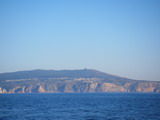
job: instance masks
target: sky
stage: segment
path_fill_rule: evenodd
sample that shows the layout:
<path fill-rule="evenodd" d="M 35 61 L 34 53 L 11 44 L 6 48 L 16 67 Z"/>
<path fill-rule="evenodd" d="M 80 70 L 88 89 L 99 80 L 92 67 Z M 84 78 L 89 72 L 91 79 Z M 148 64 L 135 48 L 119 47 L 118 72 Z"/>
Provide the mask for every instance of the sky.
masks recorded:
<path fill-rule="evenodd" d="M 108 73 L 138 80 L 147 80 L 160 81 L 160 6 L 160 0 L 0 0 L 0 73 L 19 71 L 23 70 L 44 69 L 62 70 L 63 69 L 84 69 L 82 68 L 95 69 Z"/>

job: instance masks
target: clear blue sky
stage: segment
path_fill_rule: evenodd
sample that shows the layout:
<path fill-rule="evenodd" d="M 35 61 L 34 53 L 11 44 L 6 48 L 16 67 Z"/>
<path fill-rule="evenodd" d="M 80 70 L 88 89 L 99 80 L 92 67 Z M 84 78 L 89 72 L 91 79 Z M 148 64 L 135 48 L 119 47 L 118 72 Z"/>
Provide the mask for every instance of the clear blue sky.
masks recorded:
<path fill-rule="evenodd" d="M 22 70 L 43 69 L 54 69 L 58 70 L 63 69 L 77 69 L 90 68 L 121 76 L 135 79 L 158 80 L 160 81 L 160 0 L 0 0 L 0 72 L 9 72 Z"/>

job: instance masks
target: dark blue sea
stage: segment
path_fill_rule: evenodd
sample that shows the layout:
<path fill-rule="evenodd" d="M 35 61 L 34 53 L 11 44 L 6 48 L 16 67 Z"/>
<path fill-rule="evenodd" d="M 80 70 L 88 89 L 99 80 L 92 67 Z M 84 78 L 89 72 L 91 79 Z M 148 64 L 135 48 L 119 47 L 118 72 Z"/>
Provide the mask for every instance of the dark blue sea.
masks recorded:
<path fill-rule="evenodd" d="M 160 94 L 146 93 L 57 93 L 53 94 L 0 94 L 0 120 L 160 120 Z"/>

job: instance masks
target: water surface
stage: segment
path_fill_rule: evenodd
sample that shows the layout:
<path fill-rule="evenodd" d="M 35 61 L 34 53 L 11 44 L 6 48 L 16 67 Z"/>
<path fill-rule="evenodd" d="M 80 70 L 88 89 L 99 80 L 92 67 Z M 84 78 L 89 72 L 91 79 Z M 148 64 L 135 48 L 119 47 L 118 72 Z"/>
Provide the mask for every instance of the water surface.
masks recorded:
<path fill-rule="evenodd" d="M 58 93 L 54 94 L 0 94 L 0 120 L 160 120 L 160 94 L 146 93 Z"/>

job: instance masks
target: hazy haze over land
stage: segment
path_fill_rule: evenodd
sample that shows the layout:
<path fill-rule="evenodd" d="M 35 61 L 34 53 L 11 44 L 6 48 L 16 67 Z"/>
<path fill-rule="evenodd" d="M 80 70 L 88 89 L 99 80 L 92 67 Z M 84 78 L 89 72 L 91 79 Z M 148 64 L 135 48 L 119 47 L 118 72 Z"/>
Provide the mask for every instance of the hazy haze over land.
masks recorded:
<path fill-rule="evenodd" d="M 0 73 L 36 69 L 70 69 L 93 68 L 105 72 L 134 79 L 149 80 L 155 80 L 160 81 L 160 6 L 160 0 L 83 0 L 0 0 Z"/>

